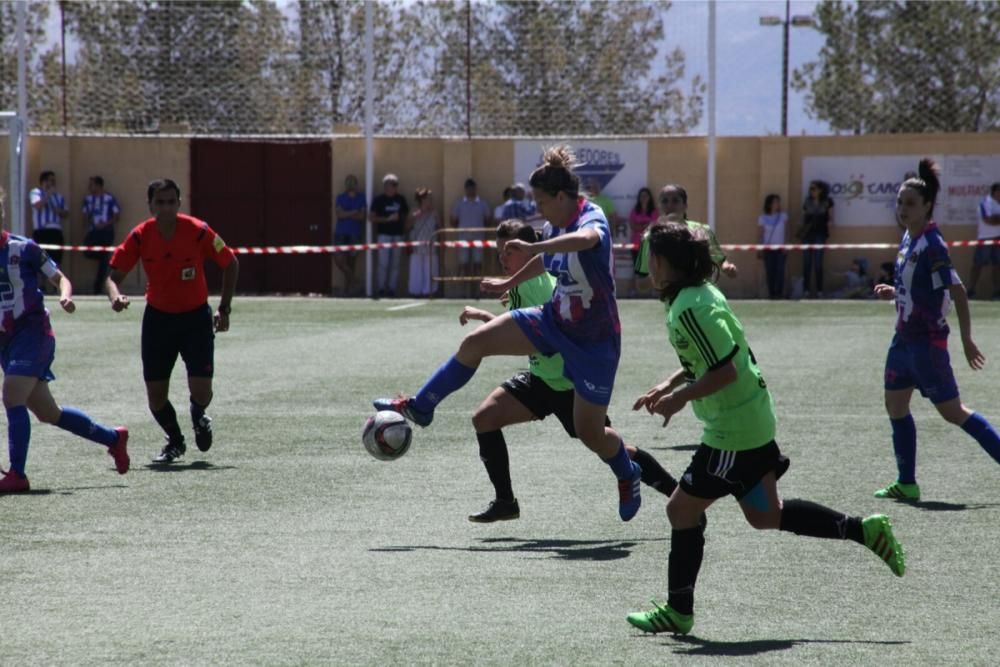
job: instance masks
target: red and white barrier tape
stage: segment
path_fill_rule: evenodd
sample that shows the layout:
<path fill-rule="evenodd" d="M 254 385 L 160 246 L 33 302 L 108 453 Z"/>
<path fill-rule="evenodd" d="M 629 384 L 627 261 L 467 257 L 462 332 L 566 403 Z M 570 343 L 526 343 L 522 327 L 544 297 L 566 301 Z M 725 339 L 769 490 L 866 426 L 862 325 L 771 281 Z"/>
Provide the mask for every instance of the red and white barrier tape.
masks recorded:
<path fill-rule="evenodd" d="M 399 241 L 387 243 L 313 246 L 308 245 L 232 247 L 231 250 L 237 255 L 274 255 L 329 254 L 396 248 L 414 248 L 428 245 L 427 241 Z M 818 249 L 831 250 L 855 249 L 862 250 L 898 250 L 898 243 L 842 243 L 833 244 L 722 244 L 722 248 L 727 251 L 796 250 Z M 117 246 L 67 245 L 40 244 L 43 249 L 50 250 L 104 252 L 113 252 Z M 435 242 L 434 246 L 452 248 L 495 248 L 495 242 L 487 240 L 469 240 L 465 241 L 445 241 Z M 971 247 L 1000 245 L 1000 238 L 981 240 L 963 240 L 946 242 L 949 247 Z M 639 245 L 631 243 L 619 243 L 612 246 L 619 250 L 638 250 Z"/>

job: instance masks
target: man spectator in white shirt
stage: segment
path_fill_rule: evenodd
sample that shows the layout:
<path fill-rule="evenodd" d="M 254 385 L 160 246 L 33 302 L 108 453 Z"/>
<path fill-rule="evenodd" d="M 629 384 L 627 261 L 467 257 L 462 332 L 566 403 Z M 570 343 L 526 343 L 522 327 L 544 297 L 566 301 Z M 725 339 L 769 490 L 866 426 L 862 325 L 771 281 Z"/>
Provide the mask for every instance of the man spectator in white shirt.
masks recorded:
<path fill-rule="evenodd" d="M 56 191 L 56 179 L 53 171 L 46 170 L 41 173 L 39 179 L 39 186 L 31 190 L 29 194 L 29 202 L 32 208 L 33 231 L 32 238 L 36 243 L 41 244 L 64 245 L 62 222 L 69 214 L 64 197 Z M 61 265 L 62 250 L 47 250 L 49 255 L 57 265 Z"/>
<path fill-rule="evenodd" d="M 992 298 L 1000 301 L 1000 245 L 984 245 L 976 247 L 969 282 L 967 286 L 968 297 L 973 299 L 983 266 L 992 266 Z M 977 232 L 978 240 L 993 239 L 1000 240 L 1000 182 L 996 182 L 991 185 L 990 192 L 979 205 L 979 220 Z"/>

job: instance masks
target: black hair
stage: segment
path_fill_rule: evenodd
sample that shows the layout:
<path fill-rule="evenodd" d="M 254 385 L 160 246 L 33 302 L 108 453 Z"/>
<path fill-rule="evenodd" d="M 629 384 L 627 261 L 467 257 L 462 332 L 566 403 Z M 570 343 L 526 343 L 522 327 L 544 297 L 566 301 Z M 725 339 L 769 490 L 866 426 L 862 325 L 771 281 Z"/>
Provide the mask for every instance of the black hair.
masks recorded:
<path fill-rule="evenodd" d="M 497 240 L 507 240 L 516 238 L 531 243 L 537 242 L 537 234 L 532 226 L 519 219 L 513 218 L 501 221 L 496 228 L 496 236 Z"/>
<path fill-rule="evenodd" d="M 933 215 L 937 195 L 940 189 L 940 182 L 939 178 L 940 168 L 931 158 L 924 158 L 919 163 L 917 175 L 904 181 L 900 187 L 900 192 L 905 189 L 913 189 L 919 193 L 924 203 L 931 203 L 929 215 Z"/>
<path fill-rule="evenodd" d="M 764 201 L 763 208 L 763 214 L 770 214 L 772 205 L 775 200 L 780 200 L 780 195 L 772 193 L 766 196 Z"/>
<path fill-rule="evenodd" d="M 650 215 L 656 211 L 656 204 L 651 191 L 648 187 L 643 187 L 638 191 L 634 210 L 637 213 L 645 213 L 646 215 Z M 641 200 L 641 196 L 643 192 L 647 193 L 649 197 L 645 210 L 642 209 Z"/>
<path fill-rule="evenodd" d="M 43 183 L 50 177 L 54 177 L 55 175 L 54 171 L 48 170 L 44 170 L 46 171 L 42 171 L 39 177 L 39 184 Z"/>
<path fill-rule="evenodd" d="M 99 176 L 92 176 L 90 179 L 93 183 L 102 188 L 104 187 L 104 181 L 103 177 L 98 175 Z"/>
<path fill-rule="evenodd" d="M 471 178 L 467 178 L 464 184 L 464 188 L 474 187 L 478 186 L 475 180 Z"/>
<path fill-rule="evenodd" d="M 580 188 L 580 179 L 572 169 L 577 165 L 575 156 L 571 148 L 567 145 L 559 145 L 548 148 L 543 155 L 543 164 L 532 172 L 529 181 L 529 186 L 541 190 L 552 197 L 562 191 L 574 199 L 579 196 Z"/>
<path fill-rule="evenodd" d="M 693 231 L 687 224 L 667 222 L 656 222 L 649 229 L 649 250 L 651 255 L 655 255 L 665 259 L 672 268 L 683 275 L 682 279 L 663 288 L 660 297 L 662 301 L 670 301 L 684 288 L 698 285 L 718 277 L 719 267 L 712 259 L 709 240 L 703 233 Z"/>
<path fill-rule="evenodd" d="M 818 188 L 820 192 L 819 201 L 826 201 L 829 199 L 830 185 L 824 181 L 820 180 L 814 180 L 810 182 L 810 188 L 814 187 L 814 186 Z"/>
<path fill-rule="evenodd" d="M 677 191 L 680 196 L 685 207 L 685 210 L 688 204 L 688 195 L 685 188 L 678 184 L 668 184 L 661 187 L 660 193 L 662 196 L 663 190 L 669 189 Z"/>
<path fill-rule="evenodd" d="M 997 193 L 1000 189 L 1000 182 L 996 182 L 991 185 L 990 189 L 990 193 L 991 195 Z"/>
<path fill-rule="evenodd" d="M 170 189 L 174 190 L 177 196 L 178 200 L 180 200 L 181 194 L 180 188 L 173 180 L 164 178 L 165 179 L 158 179 L 150 182 L 147 188 L 147 202 L 151 204 L 156 193 L 161 190 Z"/>
<path fill-rule="evenodd" d="M 502 196 L 505 201 L 511 197 L 513 193 L 514 189 L 512 186 L 509 186 L 504 188 Z"/>

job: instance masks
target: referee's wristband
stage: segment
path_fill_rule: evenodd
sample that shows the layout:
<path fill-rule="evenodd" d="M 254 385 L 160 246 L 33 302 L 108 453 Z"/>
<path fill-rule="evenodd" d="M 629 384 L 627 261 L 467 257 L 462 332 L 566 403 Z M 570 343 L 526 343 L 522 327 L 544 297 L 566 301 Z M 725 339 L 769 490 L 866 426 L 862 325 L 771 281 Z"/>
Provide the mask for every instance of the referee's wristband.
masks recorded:
<path fill-rule="evenodd" d="M 225 315 L 227 316 L 231 314 L 231 310 L 232 310 L 231 306 L 224 306 L 220 305 L 217 309 L 217 310 L 220 314 Z"/>

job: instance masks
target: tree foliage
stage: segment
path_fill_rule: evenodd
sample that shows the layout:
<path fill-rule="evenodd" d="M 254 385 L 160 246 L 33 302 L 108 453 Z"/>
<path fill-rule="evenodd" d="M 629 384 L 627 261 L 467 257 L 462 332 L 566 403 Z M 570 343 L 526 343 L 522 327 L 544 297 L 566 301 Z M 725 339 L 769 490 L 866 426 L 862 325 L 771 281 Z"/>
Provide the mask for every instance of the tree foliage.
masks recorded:
<path fill-rule="evenodd" d="M 817 28 L 827 37 L 817 62 L 810 63 L 794 73 L 793 88 L 807 91 L 807 112 L 815 118 L 829 122 L 833 130 L 864 133 L 937 132 L 980 132 L 1000 129 L 1000 3 L 991 1 L 933 2 L 877 0 L 855 3 L 825 0 L 816 7 Z"/>

